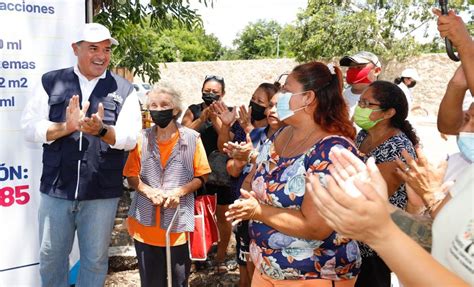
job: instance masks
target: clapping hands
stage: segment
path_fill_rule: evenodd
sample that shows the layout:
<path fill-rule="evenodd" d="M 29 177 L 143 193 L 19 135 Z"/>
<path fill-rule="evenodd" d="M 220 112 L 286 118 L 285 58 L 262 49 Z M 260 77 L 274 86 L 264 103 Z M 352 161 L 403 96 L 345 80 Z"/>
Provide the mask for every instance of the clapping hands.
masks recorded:
<path fill-rule="evenodd" d="M 89 103 L 87 102 L 82 109 L 80 108 L 79 97 L 78 95 L 74 95 L 69 101 L 69 103 L 66 109 L 66 127 L 67 131 L 71 133 L 80 130 L 80 122 L 85 116 L 89 107 Z"/>
<path fill-rule="evenodd" d="M 426 206 L 430 206 L 444 197 L 454 183 L 450 181 L 445 182 L 444 179 L 447 167 L 447 161 L 443 161 L 436 167 L 430 163 L 420 148 L 416 147 L 417 159 L 412 158 L 406 150 L 402 151 L 402 156 L 405 160 L 406 164 L 399 159 L 396 160 L 398 167 L 396 171 L 397 175 L 407 184 L 407 191 L 409 198 L 409 202 L 413 205 L 421 207 L 419 200 L 421 198 Z"/>
<path fill-rule="evenodd" d="M 249 133 L 253 130 L 254 126 L 253 126 L 251 117 L 252 109 L 253 108 L 249 107 L 248 111 L 245 105 L 241 105 L 239 108 L 239 119 L 238 117 L 239 123 L 246 133 Z"/>
<path fill-rule="evenodd" d="M 234 203 L 229 206 L 229 210 L 225 214 L 227 221 L 231 221 L 233 226 L 237 224 L 243 220 L 247 220 L 254 219 L 257 214 L 261 214 L 261 207 L 258 201 L 254 192 L 241 189 L 241 197 L 233 202 Z"/>
<path fill-rule="evenodd" d="M 103 126 L 104 109 L 102 103 L 99 103 L 97 112 L 88 117 L 86 115 L 90 105 L 88 101 L 83 105 L 82 109 L 80 108 L 79 97 L 78 95 L 74 95 L 70 100 L 67 108 L 66 109 L 66 130 L 71 133 L 76 131 L 80 131 L 89 134 L 93 135 L 97 135 Z"/>
<path fill-rule="evenodd" d="M 347 237 L 365 242 L 369 244 L 379 239 L 384 228 L 390 220 L 390 206 L 387 199 L 387 186 L 375 163 L 374 159 L 370 158 L 367 164 L 364 164 L 357 156 L 345 149 L 332 147 L 329 157 L 332 162 L 330 170 L 331 175 L 324 176 L 328 184 L 324 188 L 319 179 L 319 175 L 308 175 L 306 185 L 307 193 L 313 200 L 318 209 L 318 213 L 323 217 L 328 225 L 342 235 Z"/>
<path fill-rule="evenodd" d="M 228 108 L 223 101 L 217 101 L 213 103 L 209 107 L 213 114 L 215 115 L 221 120 L 222 124 L 226 125 L 227 126 L 231 126 L 235 121 L 237 117 L 237 113 L 236 108 L 232 109 L 230 112 Z"/>
<path fill-rule="evenodd" d="M 247 162 L 249 158 L 249 156 L 253 149 L 253 145 L 249 134 L 246 134 L 246 142 L 232 142 L 230 141 L 226 143 L 224 143 L 224 146 L 223 151 L 230 157 L 236 160 Z"/>

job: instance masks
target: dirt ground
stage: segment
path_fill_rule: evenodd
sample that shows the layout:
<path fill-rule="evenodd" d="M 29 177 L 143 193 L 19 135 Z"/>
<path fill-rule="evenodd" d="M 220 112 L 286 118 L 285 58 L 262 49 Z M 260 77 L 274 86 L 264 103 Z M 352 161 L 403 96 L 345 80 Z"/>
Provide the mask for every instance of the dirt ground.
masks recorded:
<path fill-rule="evenodd" d="M 136 262 L 136 258 L 133 257 L 129 258 L 111 258 L 109 265 L 110 265 L 110 271 L 105 284 L 106 287 L 125 287 L 140 286 L 140 280 Z M 226 273 L 219 273 L 215 272 L 214 267 L 210 266 L 202 270 L 196 271 L 191 273 L 189 281 L 189 286 L 194 287 L 199 287 L 203 286 L 210 287 L 231 287 L 238 286 L 239 278 L 239 271 L 237 265 L 235 264 L 227 264 L 232 270 L 229 269 Z M 235 240 L 233 235 L 228 247 L 226 260 L 227 262 L 235 261 Z M 123 270 L 124 266 L 128 266 L 133 270 L 118 271 Z"/>
<path fill-rule="evenodd" d="M 207 270 L 196 272 L 191 274 L 189 282 L 190 286 L 195 287 L 202 286 L 229 287 L 238 286 L 238 282 L 239 278 L 238 269 L 230 271 L 225 274 L 217 274 L 212 270 Z M 138 269 L 134 269 L 136 270 L 131 270 L 111 273 L 107 278 L 105 286 L 112 287 L 125 287 L 140 286 L 140 277 L 139 279 Z"/>

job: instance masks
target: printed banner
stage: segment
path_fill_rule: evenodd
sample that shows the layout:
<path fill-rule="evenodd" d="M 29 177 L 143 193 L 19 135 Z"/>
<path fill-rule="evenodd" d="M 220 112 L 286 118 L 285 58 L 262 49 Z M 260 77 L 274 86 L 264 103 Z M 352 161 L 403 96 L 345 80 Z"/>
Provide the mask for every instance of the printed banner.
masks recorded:
<path fill-rule="evenodd" d="M 22 111 L 36 85 L 38 85 L 42 74 L 51 70 L 72 66 L 76 62 L 71 46 L 73 36 L 81 24 L 85 22 L 85 0 L 64 0 L 60 1 L 46 0 L 0 0 L 0 199 L 0 220 L 2 228 L 0 235 L 0 286 L 39 286 L 38 257 L 39 238 L 38 233 L 37 211 L 39 196 L 39 184 L 41 173 L 41 144 L 26 144 L 20 127 Z"/>

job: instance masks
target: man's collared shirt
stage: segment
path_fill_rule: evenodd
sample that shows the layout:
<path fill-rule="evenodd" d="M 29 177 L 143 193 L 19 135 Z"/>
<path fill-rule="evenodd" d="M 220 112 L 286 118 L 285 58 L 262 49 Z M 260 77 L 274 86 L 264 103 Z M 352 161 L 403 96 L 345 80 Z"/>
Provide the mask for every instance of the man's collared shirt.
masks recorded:
<path fill-rule="evenodd" d="M 47 134 L 48 128 L 55 123 L 49 120 L 49 107 L 48 102 L 49 98 L 40 81 L 35 88 L 33 96 L 26 105 L 22 115 L 21 126 L 25 133 L 25 137 L 26 141 L 51 144 L 54 141 L 47 141 Z M 142 125 L 141 120 L 140 108 L 138 98 L 134 89 L 131 94 L 126 98 L 123 104 L 122 109 L 118 116 L 116 124 L 114 127 L 115 133 L 115 144 L 110 147 L 118 149 L 130 150 L 134 148 L 136 144 L 136 139 Z M 82 97 L 82 105 L 87 102 L 98 81 L 106 77 L 106 71 L 100 76 L 89 81 L 79 70 L 77 65 L 74 65 L 74 73 L 78 76 Z"/>

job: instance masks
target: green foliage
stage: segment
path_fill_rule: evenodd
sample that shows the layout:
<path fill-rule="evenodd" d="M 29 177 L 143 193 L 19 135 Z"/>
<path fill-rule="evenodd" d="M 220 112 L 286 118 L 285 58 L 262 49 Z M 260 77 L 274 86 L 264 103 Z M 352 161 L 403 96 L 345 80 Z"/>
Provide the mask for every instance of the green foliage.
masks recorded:
<path fill-rule="evenodd" d="M 190 8 L 189 0 L 150 0 L 152 1 L 136 0 L 132 1 L 128 0 L 93 0 L 94 14 L 94 20 L 107 26 L 112 29 L 121 27 L 126 23 L 138 24 L 142 26 L 147 25 L 159 30 L 172 27 L 175 21 L 190 28 L 202 23 L 196 11 Z M 212 4 L 212 0 L 197 0 L 205 5 Z M 149 4 L 141 4 L 145 2 Z"/>
<path fill-rule="evenodd" d="M 119 45 L 113 47 L 113 53 L 111 63 L 111 67 L 124 67 L 132 71 L 134 75 L 140 75 L 144 81 L 144 75 L 148 75 L 150 78 L 150 83 L 159 80 L 159 63 L 164 61 L 169 56 L 168 51 L 160 51 L 154 44 L 160 39 L 152 30 L 143 28 L 138 24 L 134 24 L 125 22 L 121 28 L 112 32 L 113 36 L 119 41 Z"/>
<path fill-rule="evenodd" d="M 238 53 L 235 49 L 224 47 L 222 50 L 222 54 L 219 60 L 239 60 L 241 59 Z"/>
<path fill-rule="evenodd" d="M 172 44 L 175 49 L 175 57 L 172 59 L 168 59 L 169 62 L 176 61 L 207 61 L 218 60 L 222 52 L 221 44 L 217 38 L 213 35 L 207 35 L 203 29 L 199 27 L 192 30 L 187 30 L 186 28 L 177 26 L 171 29 L 164 30 L 160 37 L 164 40 L 160 41 L 159 45 L 164 44 L 165 47 Z"/>
<path fill-rule="evenodd" d="M 159 78 L 159 63 L 165 62 L 188 61 L 210 61 L 219 59 L 223 52 L 220 41 L 213 35 L 207 35 L 203 29 L 199 27 L 191 30 L 175 21 L 174 27 L 164 29 L 160 31 L 156 31 L 148 25 L 141 26 L 137 24 L 128 23 L 118 32 L 124 32 L 115 35 L 119 39 L 120 45 L 113 48 L 112 66 L 133 68 L 136 73 L 143 77 L 145 74 L 149 76 L 151 82 L 156 82 Z"/>
<path fill-rule="evenodd" d="M 127 68 L 143 78 L 146 74 L 152 83 L 158 81 L 160 77 L 158 63 L 168 60 L 176 59 L 176 43 L 169 41 L 169 35 L 159 36 L 162 31 L 173 28 L 177 25 L 189 29 L 200 29 L 202 22 L 196 11 L 189 6 L 189 1 L 175 0 L 152 0 L 147 4 L 143 4 L 138 0 L 133 1 L 125 0 L 94 0 L 94 21 L 103 24 L 109 28 L 113 36 L 119 41 L 120 45 L 114 48 L 112 66 L 123 67 Z M 212 0 L 198 0 L 205 5 L 212 4 Z M 156 42 L 161 45 L 156 46 Z"/>
<path fill-rule="evenodd" d="M 316 4 L 317 1 L 310 1 L 306 10 L 302 13 L 298 15 L 296 30 L 296 35 L 292 43 L 292 47 L 296 55 L 297 60 L 302 61 L 306 61 L 314 59 L 329 59 L 335 56 L 344 54 L 359 50 L 373 50 L 376 45 L 377 41 L 378 22 L 374 14 L 369 11 L 362 11 L 358 13 L 349 13 L 347 8 L 324 3 Z"/>
<path fill-rule="evenodd" d="M 196 11 L 190 8 L 188 0 L 141 0 L 94 0 L 95 22 L 101 23 L 110 28 L 113 35 L 121 44 L 114 48 L 112 66 L 127 68 L 143 79 L 146 74 L 152 83 L 160 80 L 159 63 L 178 61 L 203 61 L 271 58 L 277 58 L 277 44 L 279 48 L 278 57 L 295 57 L 300 61 L 315 59 L 328 59 L 362 50 L 372 51 L 386 59 L 397 58 L 401 59 L 423 52 L 434 52 L 445 51 L 441 38 L 428 44 L 421 45 L 414 40 L 413 31 L 420 29 L 413 23 L 423 23 L 436 20 L 429 12 L 438 0 L 309 0 L 307 9 L 299 14 L 296 26 L 288 25 L 282 27 L 274 21 L 258 21 L 247 26 L 234 42 L 236 49 L 223 48 L 215 36 L 206 34 L 202 27 L 202 22 Z M 449 0 L 450 7 L 460 9 L 465 0 Z M 214 0 L 197 0 L 204 5 L 212 4 Z M 469 25 L 472 34 L 474 25 L 472 21 Z"/>
<path fill-rule="evenodd" d="M 288 26 L 282 27 L 275 21 L 258 20 L 257 22 L 248 24 L 232 43 L 236 46 L 235 54 L 230 53 L 226 55 L 236 56 L 240 59 L 250 59 L 273 58 L 284 56 L 291 57 L 292 54 L 289 50 L 289 40 L 293 32 L 292 28 Z"/>
<path fill-rule="evenodd" d="M 467 24 L 468 29 L 471 35 L 473 35 L 474 33 L 474 7 L 470 9 L 470 13 L 471 17 Z M 470 5 L 474 5 L 474 0 L 470 0 Z"/>
<path fill-rule="evenodd" d="M 280 34 L 280 46 L 279 57 L 286 58 L 293 58 L 296 56 L 290 46 L 296 32 L 295 30 L 295 26 L 291 25 L 286 25 L 282 27 L 282 30 Z"/>
<path fill-rule="evenodd" d="M 436 51 L 440 48 L 437 41 L 431 45 L 423 45 L 415 41 L 413 33 L 429 21 L 436 21 L 430 11 L 437 1 L 433 0 L 416 1 L 408 0 L 393 0 L 389 1 L 377 0 L 358 1 L 342 0 L 309 0 L 307 9 L 298 15 L 295 36 L 291 46 L 296 55 L 297 60 L 304 61 L 319 59 L 328 59 L 354 53 L 363 50 L 371 51 L 387 60 L 395 58 L 402 60 L 408 57 L 427 51 Z M 450 7 L 463 8 L 456 5 L 463 1 L 450 1 Z"/>
<path fill-rule="evenodd" d="M 445 53 L 446 51 L 444 44 L 444 40 L 438 37 L 439 38 L 435 38 L 432 42 L 424 44 L 421 45 L 421 49 L 423 52 L 424 53 Z"/>

